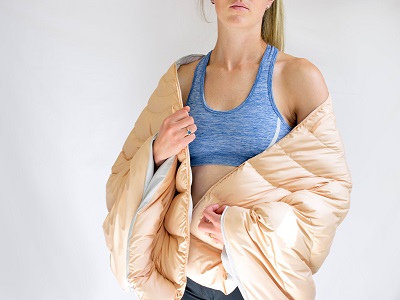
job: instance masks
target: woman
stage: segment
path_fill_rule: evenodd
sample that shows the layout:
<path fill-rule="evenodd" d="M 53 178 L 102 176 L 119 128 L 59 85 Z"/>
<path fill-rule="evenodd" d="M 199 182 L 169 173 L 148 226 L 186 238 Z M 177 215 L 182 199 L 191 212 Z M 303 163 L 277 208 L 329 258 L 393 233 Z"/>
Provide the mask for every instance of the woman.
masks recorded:
<path fill-rule="evenodd" d="M 207 54 L 186 56 L 177 62 L 176 69 L 179 80 L 176 94 L 181 93 L 181 109 L 176 109 L 176 101 L 165 104 L 166 95 L 171 98 L 170 88 L 164 87 L 171 81 L 172 71 L 166 73 L 152 97 L 160 97 L 165 100 L 151 100 L 138 120 L 113 168 L 113 172 L 107 184 L 107 204 L 110 212 L 103 226 L 110 250 L 112 270 L 142 299 L 243 299 L 312 299 L 315 293 L 311 276 L 317 270 L 328 253 L 334 230 L 347 213 L 351 183 L 340 140 L 334 126 L 328 89 L 319 70 L 306 59 L 294 57 L 278 50 L 283 50 L 283 9 L 281 0 L 228 1 L 215 0 L 214 4 L 218 19 L 218 38 L 214 49 Z M 145 184 L 138 192 L 128 188 L 132 182 Z M 116 227 L 115 221 L 125 220 L 131 226 Z M 116 234 L 128 241 L 122 246 L 116 242 Z M 113 252 L 117 244 L 127 261 L 120 259 L 121 255 Z M 174 112 L 163 116 L 167 106 L 172 105 Z M 326 148 L 335 150 L 327 153 Z"/>

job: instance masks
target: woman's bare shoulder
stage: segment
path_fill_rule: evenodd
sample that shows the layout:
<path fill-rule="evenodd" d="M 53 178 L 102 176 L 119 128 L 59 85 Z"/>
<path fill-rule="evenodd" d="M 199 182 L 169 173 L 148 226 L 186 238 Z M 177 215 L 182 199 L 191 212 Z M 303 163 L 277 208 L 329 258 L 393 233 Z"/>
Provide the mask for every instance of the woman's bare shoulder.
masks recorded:
<path fill-rule="evenodd" d="M 182 98 L 184 106 L 186 105 L 187 98 L 191 88 L 195 70 L 198 63 L 199 63 L 200 59 L 199 59 L 192 62 L 186 64 L 182 64 L 178 69 L 177 74 L 178 72 L 178 78 L 180 86 L 182 93 Z"/>
<path fill-rule="evenodd" d="M 278 63 L 278 57 L 282 69 L 281 73 L 284 79 L 286 88 L 289 91 L 293 109 L 295 113 L 298 125 L 304 118 L 327 99 L 329 92 L 326 83 L 322 74 L 318 67 L 308 60 L 309 59 L 294 56 L 280 51 L 276 62 Z"/>

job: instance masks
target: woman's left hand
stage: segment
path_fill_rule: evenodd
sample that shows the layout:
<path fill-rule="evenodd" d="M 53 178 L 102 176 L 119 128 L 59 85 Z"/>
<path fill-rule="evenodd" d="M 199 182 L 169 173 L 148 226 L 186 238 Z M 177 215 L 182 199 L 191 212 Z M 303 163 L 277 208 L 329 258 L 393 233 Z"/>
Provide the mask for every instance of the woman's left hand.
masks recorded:
<path fill-rule="evenodd" d="M 212 238 L 216 243 L 220 243 L 224 245 L 221 229 L 221 216 L 226 206 L 226 205 L 221 206 L 218 204 L 214 204 L 205 208 L 203 212 L 203 217 L 200 221 L 198 226 L 199 230 L 204 232 Z"/>

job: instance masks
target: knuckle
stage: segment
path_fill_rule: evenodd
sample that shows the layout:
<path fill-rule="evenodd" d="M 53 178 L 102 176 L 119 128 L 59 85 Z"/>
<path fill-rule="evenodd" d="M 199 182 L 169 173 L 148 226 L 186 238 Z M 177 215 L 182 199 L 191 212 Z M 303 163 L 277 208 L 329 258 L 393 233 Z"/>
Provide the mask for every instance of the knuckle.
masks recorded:
<path fill-rule="evenodd" d="M 165 120 L 164 118 L 164 122 L 163 120 L 162 125 L 163 128 L 167 128 L 169 126 L 170 122 L 170 120 L 168 116 Z"/>
<path fill-rule="evenodd" d="M 173 131 L 172 133 L 172 129 L 171 126 L 166 126 L 165 131 L 168 135 L 172 135 Z"/>

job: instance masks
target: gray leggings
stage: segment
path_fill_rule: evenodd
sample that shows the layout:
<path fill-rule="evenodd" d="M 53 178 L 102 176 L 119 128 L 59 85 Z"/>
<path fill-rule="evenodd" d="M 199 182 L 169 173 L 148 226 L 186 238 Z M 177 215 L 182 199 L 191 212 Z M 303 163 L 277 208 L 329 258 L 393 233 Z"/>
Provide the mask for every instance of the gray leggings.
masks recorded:
<path fill-rule="evenodd" d="M 237 288 L 231 293 L 227 295 L 220 291 L 203 286 L 199 284 L 187 277 L 187 283 L 185 291 L 183 296 L 181 300 L 244 300 L 238 288 Z"/>

